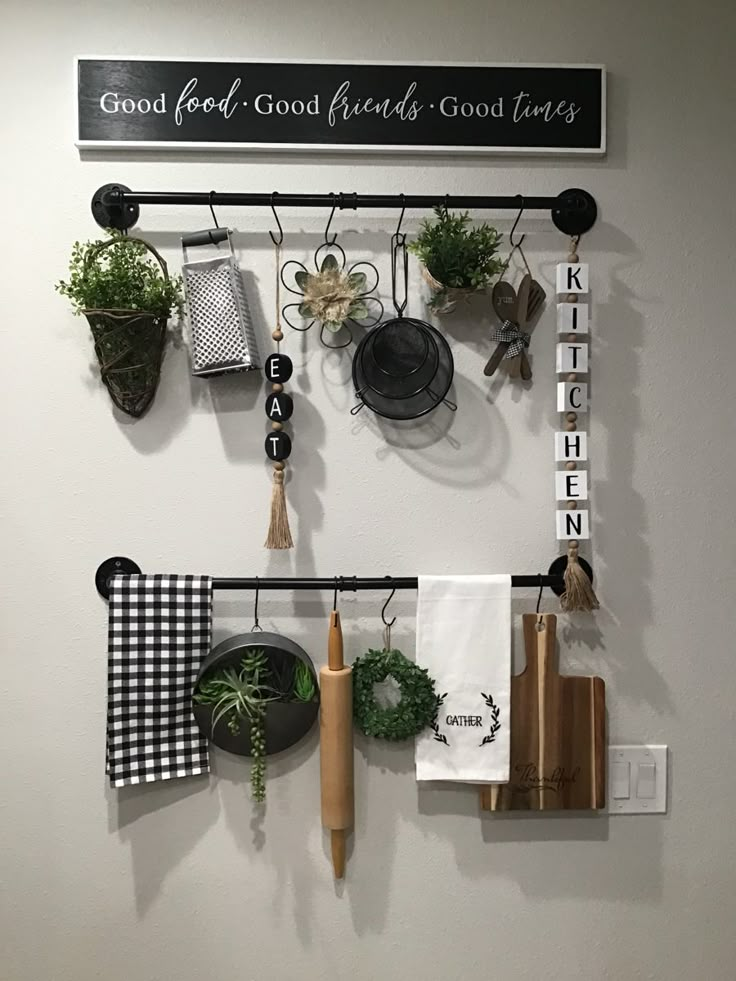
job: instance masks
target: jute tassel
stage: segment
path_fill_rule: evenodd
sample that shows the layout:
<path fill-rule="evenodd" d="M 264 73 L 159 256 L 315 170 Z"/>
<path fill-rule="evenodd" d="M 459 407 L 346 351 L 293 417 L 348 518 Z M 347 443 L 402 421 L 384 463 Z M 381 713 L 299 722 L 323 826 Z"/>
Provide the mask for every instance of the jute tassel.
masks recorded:
<path fill-rule="evenodd" d="M 284 485 L 284 464 L 275 464 L 274 471 L 271 504 L 270 524 L 265 545 L 266 549 L 288 549 L 293 548 L 293 542 L 289 524 Z"/>
<path fill-rule="evenodd" d="M 570 540 L 568 546 L 567 564 L 564 574 L 564 582 L 565 590 L 560 600 L 562 609 L 568 612 L 588 612 L 599 609 L 599 603 L 591 582 L 578 560 L 578 544 L 577 540 Z"/>

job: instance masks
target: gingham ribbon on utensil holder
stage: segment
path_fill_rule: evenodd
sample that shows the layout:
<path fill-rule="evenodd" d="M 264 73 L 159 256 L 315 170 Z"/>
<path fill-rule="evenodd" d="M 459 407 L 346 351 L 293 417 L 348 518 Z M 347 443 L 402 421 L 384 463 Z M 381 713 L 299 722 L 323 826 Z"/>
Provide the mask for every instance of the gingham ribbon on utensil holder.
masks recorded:
<path fill-rule="evenodd" d="M 499 343 L 506 343 L 510 346 L 504 354 L 504 360 L 516 357 L 521 354 L 524 349 L 529 347 L 530 343 L 530 335 L 526 332 L 520 329 L 518 325 L 508 320 L 504 320 L 500 327 L 496 329 L 492 337 L 493 341 Z"/>
<path fill-rule="evenodd" d="M 212 618 L 212 580 L 208 577 L 185 575 L 128 575 L 111 579 L 109 601 L 108 694 L 106 769 L 113 788 L 209 772 L 208 742 L 199 729 L 192 713 L 192 692 L 202 660 L 211 648 Z"/>

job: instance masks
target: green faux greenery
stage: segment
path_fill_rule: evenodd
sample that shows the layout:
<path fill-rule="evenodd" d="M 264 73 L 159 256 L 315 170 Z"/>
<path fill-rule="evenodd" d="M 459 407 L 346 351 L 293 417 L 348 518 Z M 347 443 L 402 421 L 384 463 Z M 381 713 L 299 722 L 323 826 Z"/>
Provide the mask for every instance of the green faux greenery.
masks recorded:
<path fill-rule="evenodd" d="M 423 220 L 417 238 L 408 245 L 409 250 L 418 257 L 431 275 L 443 288 L 433 300 L 431 305 L 440 305 L 447 291 L 455 289 L 478 290 L 487 287 L 503 268 L 503 262 L 497 254 L 502 235 L 496 229 L 486 223 L 471 225 L 468 212 L 453 214 L 442 204 L 434 208 L 435 220 Z"/>
<path fill-rule="evenodd" d="M 426 670 L 409 661 L 398 649 L 380 651 L 370 650 L 353 663 L 353 711 L 355 724 L 366 735 L 393 741 L 405 740 L 419 733 L 431 723 L 436 713 L 435 683 Z M 382 708 L 375 702 L 374 685 L 390 677 L 397 682 L 402 698 L 395 707 Z"/>
<path fill-rule="evenodd" d="M 126 310 L 145 311 L 167 319 L 175 312 L 180 314 L 182 306 L 181 277 L 165 278 L 159 265 L 141 240 L 126 237 L 116 230 L 110 230 L 110 238 L 114 240 L 106 249 L 100 249 L 106 240 L 98 240 L 85 243 L 74 242 L 69 265 L 69 278 L 56 284 L 57 291 L 70 299 L 75 313 L 80 314 L 89 310 Z"/>
<path fill-rule="evenodd" d="M 308 666 L 301 661 L 290 656 L 271 661 L 263 649 L 255 649 L 241 660 L 240 667 L 231 666 L 210 671 L 198 683 L 193 696 L 195 702 L 213 706 L 212 732 L 223 719 L 232 735 L 239 735 L 242 721 L 249 723 L 252 759 L 251 785 L 254 801 L 261 802 L 265 800 L 266 757 L 265 724 L 267 704 L 277 701 L 303 703 L 315 701 L 317 691 L 314 677 Z"/>

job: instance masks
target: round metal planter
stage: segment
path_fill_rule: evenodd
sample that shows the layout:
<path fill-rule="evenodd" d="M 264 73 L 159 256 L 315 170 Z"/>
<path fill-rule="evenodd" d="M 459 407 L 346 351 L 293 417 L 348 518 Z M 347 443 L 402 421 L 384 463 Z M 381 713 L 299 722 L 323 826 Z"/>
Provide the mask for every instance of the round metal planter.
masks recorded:
<path fill-rule="evenodd" d="M 270 632 L 254 632 L 234 636 L 217 645 L 204 660 L 197 677 L 197 684 L 212 668 L 238 667 L 247 652 L 261 648 L 272 662 L 284 662 L 288 659 L 297 659 L 308 667 L 313 677 L 317 696 L 312 702 L 271 702 L 266 707 L 265 732 L 266 755 L 276 754 L 296 744 L 308 733 L 316 721 L 319 709 L 319 694 L 318 679 L 312 660 L 300 646 L 288 638 Z M 231 733 L 225 719 L 219 720 L 213 731 L 212 722 L 214 705 L 199 704 L 195 701 L 193 705 L 194 716 L 201 731 L 220 748 L 237 755 L 251 756 L 250 730 L 247 719 L 241 720 L 240 732 L 235 735 Z"/>

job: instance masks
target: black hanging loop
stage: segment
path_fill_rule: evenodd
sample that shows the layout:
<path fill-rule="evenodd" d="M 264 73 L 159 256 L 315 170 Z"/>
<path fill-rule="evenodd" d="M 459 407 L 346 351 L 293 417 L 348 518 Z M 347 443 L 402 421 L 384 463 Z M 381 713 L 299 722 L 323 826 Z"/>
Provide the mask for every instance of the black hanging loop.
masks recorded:
<path fill-rule="evenodd" d="M 330 246 L 335 244 L 337 237 L 337 233 L 334 233 L 332 239 L 329 239 L 329 231 L 337 206 L 336 196 L 333 192 L 331 195 L 332 204 L 332 208 L 324 234 L 324 244 Z"/>
<path fill-rule="evenodd" d="M 215 228 L 218 229 L 220 228 L 214 209 L 213 204 L 213 200 L 215 193 L 214 189 L 209 192 L 209 208 L 211 213 Z"/>
<path fill-rule="evenodd" d="M 525 209 L 525 203 L 523 194 L 517 196 L 520 201 L 520 207 L 509 236 L 509 242 L 514 250 L 520 248 L 525 238 L 525 234 L 522 235 L 518 242 L 514 242 L 514 234 Z"/>
<path fill-rule="evenodd" d="M 279 235 L 278 240 L 274 235 L 273 231 L 269 231 L 269 234 L 274 245 L 278 247 L 282 245 L 284 237 L 283 229 L 276 211 L 274 201 L 278 194 L 278 192 L 273 191 L 271 197 L 270 206 L 279 230 Z"/>
<path fill-rule="evenodd" d="M 251 632 L 258 632 L 262 631 L 259 622 L 258 613 L 259 591 L 260 586 L 258 577 L 256 577 L 255 599 L 254 606 L 254 624 Z"/>

